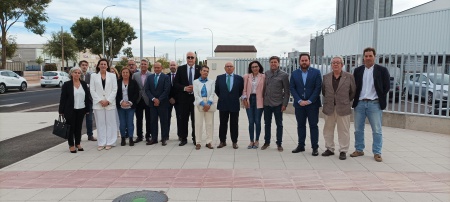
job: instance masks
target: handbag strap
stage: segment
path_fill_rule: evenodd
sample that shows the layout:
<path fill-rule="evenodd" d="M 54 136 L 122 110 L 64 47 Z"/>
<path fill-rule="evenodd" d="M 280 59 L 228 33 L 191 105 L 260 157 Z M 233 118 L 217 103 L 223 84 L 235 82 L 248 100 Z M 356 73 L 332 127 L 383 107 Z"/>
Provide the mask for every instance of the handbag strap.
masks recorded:
<path fill-rule="evenodd" d="M 66 121 L 63 115 L 59 115 L 59 116 L 58 120 L 63 123 L 67 122 Z"/>

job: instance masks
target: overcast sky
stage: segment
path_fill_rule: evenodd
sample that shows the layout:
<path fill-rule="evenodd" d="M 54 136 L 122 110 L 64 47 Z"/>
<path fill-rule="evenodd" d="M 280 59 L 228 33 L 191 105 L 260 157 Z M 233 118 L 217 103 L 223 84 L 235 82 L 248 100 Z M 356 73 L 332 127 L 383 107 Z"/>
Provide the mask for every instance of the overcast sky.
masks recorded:
<path fill-rule="evenodd" d="M 268 57 L 272 55 L 282 56 L 293 49 L 309 52 L 309 41 L 312 35 L 335 23 L 336 7 L 336 0 L 282 0 L 278 1 L 268 0 L 190 0 L 183 1 L 170 0 L 142 0 L 143 15 L 143 34 L 144 56 L 153 56 L 155 47 L 155 56 L 162 56 L 168 52 L 170 61 L 174 59 L 174 41 L 179 38 L 176 45 L 177 51 L 177 58 L 181 59 L 187 51 L 197 51 L 200 59 L 205 59 L 211 56 L 211 32 L 205 28 L 210 28 L 214 36 L 214 48 L 218 45 L 254 45 L 258 52 L 257 57 Z M 139 0 L 124 0 L 118 1 L 108 0 L 84 1 L 78 0 L 53 0 L 47 9 L 49 19 L 46 25 L 47 29 L 45 34 L 47 38 L 36 35 L 26 30 L 21 22 L 16 23 L 9 31 L 8 35 L 16 35 L 18 44 L 28 44 L 45 43 L 50 36 L 52 32 L 60 31 L 61 27 L 68 31 L 75 21 L 81 17 L 88 18 L 95 16 L 101 16 L 102 9 L 106 6 L 115 4 L 117 6 L 107 8 L 104 12 L 104 17 L 118 17 L 131 25 L 134 29 L 138 38 L 124 47 L 132 47 L 134 56 L 139 56 Z M 431 0 L 393 0 L 393 14 L 424 3 Z"/>

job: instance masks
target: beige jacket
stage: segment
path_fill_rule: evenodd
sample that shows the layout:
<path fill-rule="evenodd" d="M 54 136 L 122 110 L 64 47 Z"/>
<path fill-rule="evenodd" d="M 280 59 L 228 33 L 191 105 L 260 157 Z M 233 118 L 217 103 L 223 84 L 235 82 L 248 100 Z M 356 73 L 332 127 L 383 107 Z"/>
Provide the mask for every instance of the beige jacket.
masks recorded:
<path fill-rule="evenodd" d="M 346 72 L 342 72 L 338 87 L 335 93 L 332 84 L 333 71 L 323 76 L 322 90 L 323 100 L 323 114 L 330 115 L 334 113 L 335 108 L 338 115 L 340 116 L 351 115 L 351 110 L 352 102 L 354 98 L 356 91 L 356 87 L 354 78 L 352 74 Z"/>

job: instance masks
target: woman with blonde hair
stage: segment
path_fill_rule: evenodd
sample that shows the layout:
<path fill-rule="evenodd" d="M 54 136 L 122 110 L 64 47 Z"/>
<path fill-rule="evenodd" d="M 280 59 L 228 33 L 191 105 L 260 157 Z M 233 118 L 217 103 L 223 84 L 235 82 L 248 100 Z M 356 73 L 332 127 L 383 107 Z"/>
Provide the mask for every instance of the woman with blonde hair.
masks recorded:
<path fill-rule="evenodd" d="M 90 92 L 86 82 L 80 79 L 82 73 L 81 68 L 75 67 L 69 70 L 69 76 L 71 80 L 64 83 L 61 89 L 60 103 L 59 108 L 59 114 L 65 118 L 68 125 L 70 125 L 70 131 L 68 139 L 69 149 L 71 153 L 76 153 L 78 149 L 78 151 L 84 151 L 80 144 L 81 140 L 81 132 L 83 120 L 85 115 L 89 113 L 92 105 L 90 97 Z"/>

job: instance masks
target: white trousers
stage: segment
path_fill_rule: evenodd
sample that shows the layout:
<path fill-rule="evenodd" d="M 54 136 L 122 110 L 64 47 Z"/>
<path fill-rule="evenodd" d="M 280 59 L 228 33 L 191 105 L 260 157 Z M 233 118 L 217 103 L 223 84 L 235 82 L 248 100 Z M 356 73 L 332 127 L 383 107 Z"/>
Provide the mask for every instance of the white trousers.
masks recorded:
<path fill-rule="evenodd" d="M 98 146 L 105 146 L 107 145 L 114 146 L 116 145 L 117 137 L 117 127 L 118 129 L 116 117 L 117 111 L 116 109 L 111 110 L 99 109 L 94 109 L 94 114 L 96 123 L 97 133 L 97 140 Z"/>
<path fill-rule="evenodd" d="M 339 116 L 336 112 L 336 109 L 333 114 L 329 116 L 325 114 L 325 124 L 323 129 L 323 133 L 325 141 L 325 147 L 329 150 L 333 152 L 334 152 L 335 148 L 334 137 L 335 126 L 337 125 L 338 140 L 339 144 L 340 147 L 339 152 L 343 152 L 347 153 L 349 148 L 350 140 L 349 127 L 350 129 L 350 115 L 343 116 Z"/>
<path fill-rule="evenodd" d="M 195 120 L 195 132 L 196 144 L 201 144 L 202 139 L 203 127 L 203 123 L 205 123 L 206 137 L 206 144 L 211 143 L 212 143 L 213 130 L 214 122 L 214 112 L 207 112 L 201 111 L 198 109 L 203 107 L 199 107 L 195 106 L 194 114 Z"/>

